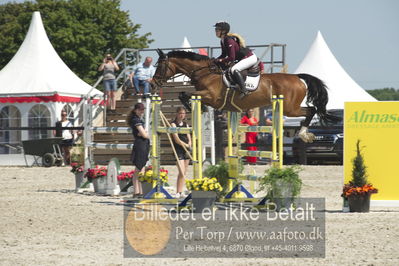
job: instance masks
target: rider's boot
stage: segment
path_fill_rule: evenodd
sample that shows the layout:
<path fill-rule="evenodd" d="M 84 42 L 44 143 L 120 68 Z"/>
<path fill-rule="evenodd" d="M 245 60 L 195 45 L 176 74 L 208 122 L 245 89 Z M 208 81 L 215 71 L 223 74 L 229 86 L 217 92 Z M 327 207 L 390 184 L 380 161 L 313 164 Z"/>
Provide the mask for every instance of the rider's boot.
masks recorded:
<path fill-rule="evenodd" d="M 240 98 L 241 98 L 245 97 L 248 93 L 248 90 L 246 89 L 245 82 L 239 70 L 234 70 L 233 75 L 235 81 L 238 85 L 240 88 L 241 93 Z"/>

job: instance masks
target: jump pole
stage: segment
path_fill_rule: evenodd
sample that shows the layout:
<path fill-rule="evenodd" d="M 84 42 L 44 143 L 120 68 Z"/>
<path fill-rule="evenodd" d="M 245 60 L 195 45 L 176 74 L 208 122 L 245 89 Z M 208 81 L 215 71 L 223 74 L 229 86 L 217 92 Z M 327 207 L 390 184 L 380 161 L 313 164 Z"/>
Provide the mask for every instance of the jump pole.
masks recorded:
<path fill-rule="evenodd" d="M 202 152 L 202 125 L 201 102 L 201 96 L 192 96 L 192 142 L 193 148 L 192 153 L 193 171 L 193 175 L 195 179 L 203 177 L 202 172 L 202 165 L 203 161 Z M 191 193 L 179 204 L 179 208 L 186 208 L 188 201 L 192 199 L 192 195 Z"/>
<path fill-rule="evenodd" d="M 202 127 L 201 104 L 201 97 L 199 96 L 193 96 L 192 99 L 193 112 L 192 113 L 193 133 L 193 138 L 195 142 L 193 140 L 193 164 L 194 178 L 202 178 L 202 165 L 203 161 L 202 152 Z"/>

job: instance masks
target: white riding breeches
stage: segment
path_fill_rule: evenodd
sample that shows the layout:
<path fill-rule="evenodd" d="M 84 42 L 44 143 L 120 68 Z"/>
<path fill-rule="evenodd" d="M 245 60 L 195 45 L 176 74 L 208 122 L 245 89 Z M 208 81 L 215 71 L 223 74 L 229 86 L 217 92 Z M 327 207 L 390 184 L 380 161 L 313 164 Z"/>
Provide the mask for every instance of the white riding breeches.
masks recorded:
<path fill-rule="evenodd" d="M 235 70 L 241 71 L 251 67 L 257 63 L 257 56 L 254 54 L 249 57 L 243 59 L 234 65 L 231 69 L 231 73 L 234 73 Z"/>

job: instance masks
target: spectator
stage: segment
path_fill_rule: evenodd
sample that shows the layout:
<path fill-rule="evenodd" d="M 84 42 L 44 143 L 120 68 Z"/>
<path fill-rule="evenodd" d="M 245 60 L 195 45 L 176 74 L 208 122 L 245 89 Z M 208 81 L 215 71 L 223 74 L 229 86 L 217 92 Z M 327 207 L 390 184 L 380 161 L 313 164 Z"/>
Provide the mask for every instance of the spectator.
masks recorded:
<path fill-rule="evenodd" d="M 266 115 L 265 124 L 266 122 L 266 126 L 272 126 L 272 112 L 270 112 Z"/>
<path fill-rule="evenodd" d="M 116 104 L 115 93 L 117 89 L 115 71 L 119 71 L 119 67 L 114 59 L 111 55 L 112 54 L 107 54 L 105 58 L 104 57 L 103 62 L 98 69 L 99 71 L 103 71 L 103 82 L 107 98 L 107 105 L 111 112 L 115 112 Z"/>
<path fill-rule="evenodd" d="M 144 62 L 137 65 L 137 67 L 132 72 L 129 76 L 130 81 L 134 84 L 135 89 L 137 95 L 141 96 L 142 94 L 140 91 L 140 86 L 144 86 L 144 95 L 149 95 L 150 91 L 150 83 L 155 73 L 155 67 L 151 65 L 152 61 L 152 57 L 146 57 Z"/>
<path fill-rule="evenodd" d="M 249 109 L 246 113 L 246 115 L 242 118 L 240 122 L 241 124 L 245 124 L 250 126 L 254 126 L 258 125 L 258 120 L 254 115 L 254 111 L 253 109 Z M 247 132 L 245 136 L 246 140 L 245 141 L 246 144 L 256 144 L 257 140 L 257 133 L 255 132 Z M 257 157 L 247 156 L 246 158 L 247 162 L 251 164 L 255 164 L 257 161 Z M 246 148 L 248 149 L 246 150 L 250 150 L 254 151 L 257 150 L 257 146 L 250 146 Z"/>
<path fill-rule="evenodd" d="M 191 146 L 191 139 L 190 134 L 172 134 L 173 139 L 173 143 L 177 154 L 178 159 L 177 163 L 180 167 L 178 165 L 178 175 L 176 188 L 177 188 L 176 198 L 184 197 L 183 192 L 185 182 L 185 176 L 186 176 L 189 163 L 189 157 L 186 151 L 190 150 Z M 178 107 L 176 111 L 176 115 L 175 119 L 171 123 L 171 127 L 188 127 L 187 123 L 184 121 L 186 116 L 186 111 L 184 107 Z M 186 149 L 182 148 L 185 147 Z"/>
<path fill-rule="evenodd" d="M 149 135 L 144 127 L 144 123 L 142 119 L 144 114 L 145 109 L 144 104 L 140 103 L 136 103 L 133 110 L 131 110 L 126 121 L 132 129 L 133 137 L 134 135 L 134 145 L 132 151 L 131 157 L 132 163 L 135 167 L 135 170 L 133 178 L 133 182 L 134 192 L 133 197 L 142 197 L 143 193 L 141 184 L 138 179 L 139 173 L 144 173 L 146 162 L 147 164 L 148 158 L 150 145 L 149 140 Z"/>
<path fill-rule="evenodd" d="M 273 118 L 273 114 L 271 110 L 268 113 L 265 109 L 265 113 L 266 115 L 265 122 L 266 126 L 272 126 L 273 124 L 272 122 Z M 266 144 L 271 144 L 272 142 L 272 134 L 266 133 L 262 133 L 266 137 L 262 138 L 265 139 Z M 287 116 L 283 116 L 283 122 L 285 121 L 286 117 Z"/>
<path fill-rule="evenodd" d="M 60 146 L 64 159 L 64 164 L 69 165 L 71 161 L 71 156 L 70 151 L 73 145 L 74 136 L 74 132 L 71 130 L 61 129 L 57 129 L 52 133 L 57 137 L 62 137 L 62 140 Z M 67 119 L 67 112 L 62 110 L 61 115 L 61 120 L 55 123 L 57 128 L 66 127 L 71 127 L 73 126 L 71 122 Z"/>

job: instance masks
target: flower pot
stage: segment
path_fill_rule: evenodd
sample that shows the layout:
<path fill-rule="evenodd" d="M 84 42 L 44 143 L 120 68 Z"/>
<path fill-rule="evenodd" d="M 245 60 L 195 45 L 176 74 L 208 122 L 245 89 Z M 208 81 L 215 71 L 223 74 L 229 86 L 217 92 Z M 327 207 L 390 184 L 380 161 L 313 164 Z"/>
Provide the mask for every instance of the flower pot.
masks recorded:
<path fill-rule="evenodd" d="M 95 193 L 104 194 L 105 194 L 106 190 L 106 178 L 96 178 L 92 180 L 92 181 L 94 188 Z"/>
<path fill-rule="evenodd" d="M 143 196 L 147 195 L 152 189 L 153 188 L 152 183 L 144 182 L 141 183 L 142 185 Z"/>
<path fill-rule="evenodd" d="M 77 172 L 79 173 L 75 173 L 75 190 L 77 190 L 85 183 L 84 172 Z"/>
<path fill-rule="evenodd" d="M 369 212 L 370 206 L 370 194 L 366 194 L 362 195 L 352 195 L 348 196 L 349 210 L 351 212 Z"/>
<path fill-rule="evenodd" d="M 206 208 L 211 208 L 213 205 L 216 199 L 216 192 L 214 191 L 195 191 L 195 190 L 191 192 L 192 198 L 192 204 L 194 208 L 194 212 L 201 212 Z"/>
<path fill-rule="evenodd" d="M 274 191 L 276 191 L 273 195 L 273 202 L 275 203 L 276 207 L 275 211 L 278 211 L 282 209 L 282 208 L 286 208 L 287 209 L 291 207 L 291 205 L 294 201 L 294 199 L 292 195 L 293 188 L 291 183 L 283 181 L 284 180 L 278 180 L 276 183 L 276 187 L 278 188 L 278 192 L 276 188 Z"/>
<path fill-rule="evenodd" d="M 131 180 L 132 179 L 124 179 L 122 180 L 118 180 L 119 185 L 121 192 L 126 192 L 128 188 L 127 186 Z"/>

